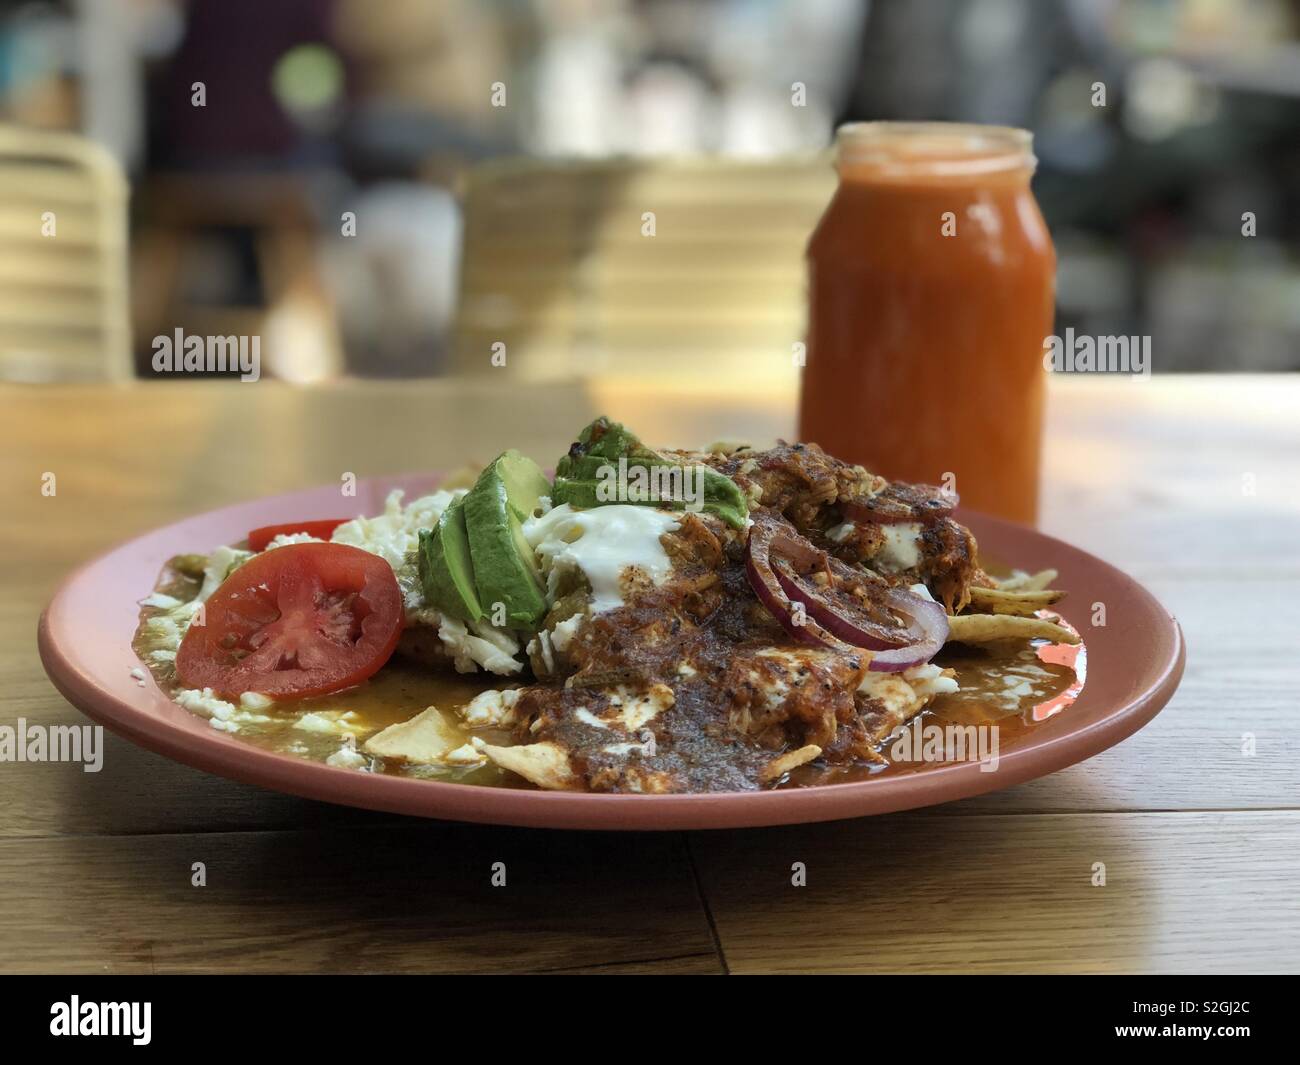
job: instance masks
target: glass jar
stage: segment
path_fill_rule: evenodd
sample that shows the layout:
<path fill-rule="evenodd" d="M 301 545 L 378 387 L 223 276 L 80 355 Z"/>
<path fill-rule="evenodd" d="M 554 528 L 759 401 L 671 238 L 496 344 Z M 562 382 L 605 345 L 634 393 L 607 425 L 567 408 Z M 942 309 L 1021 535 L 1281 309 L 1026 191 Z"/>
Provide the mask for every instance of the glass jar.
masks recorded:
<path fill-rule="evenodd" d="M 940 123 L 865 123 L 846 125 L 837 132 L 836 163 L 841 183 L 808 243 L 809 323 L 800 408 L 800 439 L 818 442 L 830 453 L 893 479 L 941 484 L 951 477 L 964 506 L 1023 522 L 1036 520 L 1045 382 L 1044 342 L 1053 324 L 1055 256 L 1052 241 L 1029 185 L 1035 164 L 1029 132 L 1012 128 Z"/>

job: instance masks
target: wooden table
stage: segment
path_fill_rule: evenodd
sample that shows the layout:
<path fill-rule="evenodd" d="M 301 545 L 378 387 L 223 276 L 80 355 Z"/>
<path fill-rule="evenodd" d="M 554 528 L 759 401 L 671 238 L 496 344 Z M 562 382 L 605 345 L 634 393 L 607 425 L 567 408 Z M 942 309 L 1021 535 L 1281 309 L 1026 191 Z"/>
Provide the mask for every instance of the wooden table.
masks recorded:
<path fill-rule="evenodd" d="M 1211 378 L 1054 382 L 1044 528 L 1114 561 L 1148 584 L 1181 619 L 1191 649 L 1184 683 L 1172 703 L 1147 729 L 1087 763 L 1006 792 L 914 813 L 797 828 L 666 835 L 552 833 L 422 822 L 319 804 L 209 777 L 107 736 L 104 769 L 96 776 L 69 764 L 0 764 L 0 970 L 11 971 L 914 971 L 1293 971 L 1300 966 L 1300 432 L 1300 378 Z M 790 396 L 728 396 L 607 385 L 524 387 L 489 380 L 478 384 L 358 384 L 303 391 L 270 382 L 0 389 L 3 596 L 0 600 L 0 724 L 82 722 L 44 677 L 35 651 L 36 616 L 65 572 L 110 544 L 192 511 L 357 474 L 450 467 L 513 444 L 544 460 L 558 456 L 578 426 L 598 408 L 629 421 L 649 440 L 678 444 L 741 436 L 762 440 L 793 432 Z M 492 862 L 507 862 L 507 887 L 489 886 Z M 191 887 L 191 863 L 206 863 L 207 887 Z M 806 863 L 807 887 L 791 887 L 791 863 Z M 43 473 L 57 473 L 57 496 L 40 494 Z M 1105 862 L 1107 886 L 1091 886 L 1093 863 Z M 1257 754 L 1242 756 L 1243 734 L 1254 734 Z"/>

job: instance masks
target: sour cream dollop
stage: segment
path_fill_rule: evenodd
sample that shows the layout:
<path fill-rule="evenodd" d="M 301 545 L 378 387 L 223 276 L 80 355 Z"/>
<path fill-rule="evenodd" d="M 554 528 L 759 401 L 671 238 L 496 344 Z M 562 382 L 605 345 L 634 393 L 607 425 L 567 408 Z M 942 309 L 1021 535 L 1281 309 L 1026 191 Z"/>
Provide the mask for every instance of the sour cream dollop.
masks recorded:
<path fill-rule="evenodd" d="M 575 569 L 584 573 L 592 590 L 591 612 L 597 613 L 617 608 L 623 604 L 621 577 L 628 567 L 637 567 L 655 583 L 661 583 L 671 571 L 671 563 L 660 541 L 662 534 L 678 529 L 680 524 L 675 514 L 645 506 L 618 504 L 575 511 L 569 504 L 563 504 L 538 517 L 528 519 L 523 526 L 525 537 L 537 553 L 552 598 L 565 571 Z"/>

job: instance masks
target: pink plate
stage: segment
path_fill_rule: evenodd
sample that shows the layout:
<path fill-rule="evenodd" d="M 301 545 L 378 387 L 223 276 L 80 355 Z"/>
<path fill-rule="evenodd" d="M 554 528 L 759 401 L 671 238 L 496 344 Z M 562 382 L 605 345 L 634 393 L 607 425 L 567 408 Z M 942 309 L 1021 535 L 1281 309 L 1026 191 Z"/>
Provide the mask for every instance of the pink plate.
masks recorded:
<path fill-rule="evenodd" d="M 347 805 L 451 820 L 552 828 L 668 830 L 760 826 L 832 820 L 925 806 L 1006 788 L 1077 763 L 1125 739 L 1154 717 L 1170 698 L 1184 671 L 1184 641 L 1175 620 L 1145 589 L 1113 567 L 1069 545 L 1026 528 L 975 514 L 962 515 L 988 554 L 1028 570 L 1059 568 L 1059 586 L 1069 591 L 1061 614 L 1085 635 L 1088 652 L 1087 681 L 1076 703 L 1003 749 L 997 772 L 981 772 L 977 761 L 937 764 L 912 772 L 849 783 L 776 791 L 691 795 L 618 795 L 544 792 L 436 782 L 336 768 L 260 749 L 210 727 L 206 721 L 176 706 L 150 679 L 140 688 L 129 672 L 139 664 L 131 648 L 140 598 L 147 595 L 165 560 L 178 553 L 200 552 L 244 538 L 250 528 L 292 520 L 337 517 L 341 509 L 338 486 L 327 487 L 233 505 L 172 524 L 117 547 L 79 569 L 63 583 L 40 621 L 39 646 L 44 666 L 57 689 L 88 716 L 143 747 L 202 770 L 292 794 Z M 438 478 L 428 475 L 362 480 L 350 511 L 377 514 L 389 489 L 402 486 L 410 499 L 433 488 Z M 1108 603 L 1108 626 L 1089 626 L 1090 603 Z"/>

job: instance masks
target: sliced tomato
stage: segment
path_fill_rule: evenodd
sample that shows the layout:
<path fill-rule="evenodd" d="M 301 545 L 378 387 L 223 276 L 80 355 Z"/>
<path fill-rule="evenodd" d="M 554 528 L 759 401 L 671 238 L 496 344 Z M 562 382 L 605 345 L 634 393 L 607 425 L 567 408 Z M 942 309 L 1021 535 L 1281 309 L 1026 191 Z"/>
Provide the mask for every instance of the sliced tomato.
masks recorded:
<path fill-rule="evenodd" d="M 393 571 L 385 559 L 350 545 L 302 542 L 257 555 L 234 571 L 204 604 L 203 625 L 191 624 L 175 658 L 177 673 L 187 688 L 210 688 L 226 697 L 254 691 L 274 697 L 302 697 L 339 691 L 365 681 L 387 662 L 399 639 L 403 622 L 403 599 Z"/>
<path fill-rule="evenodd" d="M 325 519 L 321 520 L 308 520 L 264 526 L 251 531 L 248 536 L 249 549 L 257 553 L 264 550 L 272 539 L 278 536 L 303 533 L 322 540 L 328 540 L 335 529 L 349 519 Z"/>

